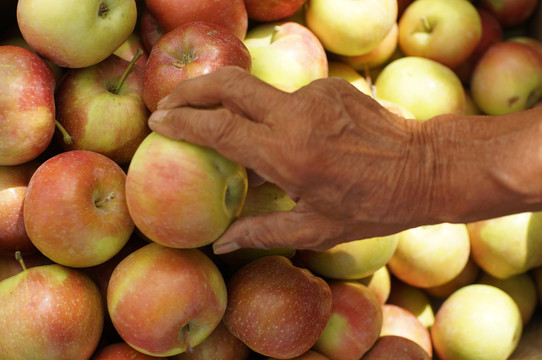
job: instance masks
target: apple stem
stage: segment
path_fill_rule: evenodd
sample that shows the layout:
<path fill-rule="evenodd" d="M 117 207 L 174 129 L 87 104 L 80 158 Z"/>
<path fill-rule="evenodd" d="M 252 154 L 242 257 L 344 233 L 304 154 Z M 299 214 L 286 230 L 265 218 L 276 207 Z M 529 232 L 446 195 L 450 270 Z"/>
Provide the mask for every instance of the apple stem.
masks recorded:
<path fill-rule="evenodd" d="M 16 259 L 20 264 L 23 270 L 23 271 L 27 270 L 26 266 L 23 259 L 20 251 L 16 251 L 15 253 L 15 257 Z"/>
<path fill-rule="evenodd" d="M 73 138 L 61 124 L 55 118 L 55 124 L 63 136 L 63 141 L 68 145 L 73 143 Z"/>
<path fill-rule="evenodd" d="M 111 192 L 107 197 L 102 200 L 95 202 L 95 206 L 97 207 L 101 207 L 102 206 L 109 201 L 115 198 L 116 197 L 116 193 L 115 192 Z"/>
<path fill-rule="evenodd" d="M 192 353 L 193 349 L 190 345 L 189 336 L 189 324 L 187 324 L 185 328 L 185 333 L 184 331 L 185 338 L 185 342 L 187 347 L 187 351 Z"/>
<path fill-rule="evenodd" d="M 421 19 L 422 22 L 424 27 L 427 32 L 432 32 L 432 27 L 428 19 L 424 16 L 422 16 Z"/>
<path fill-rule="evenodd" d="M 131 70 L 135 64 L 138 59 L 142 56 L 143 52 L 141 49 L 138 49 L 128 65 L 123 74 L 111 92 L 114 94 L 119 94 L 120 90 Z"/>

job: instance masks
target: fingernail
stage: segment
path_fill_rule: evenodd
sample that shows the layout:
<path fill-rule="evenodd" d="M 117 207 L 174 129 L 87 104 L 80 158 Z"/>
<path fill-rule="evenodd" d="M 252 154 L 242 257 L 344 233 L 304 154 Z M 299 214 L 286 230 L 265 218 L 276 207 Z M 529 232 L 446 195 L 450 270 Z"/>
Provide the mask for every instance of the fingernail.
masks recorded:
<path fill-rule="evenodd" d="M 151 114 L 148 120 L 149 125 L 152 126 L 152 124 L 158 124 L 162 123 L 168 112 L 168 110 L 157 110 Z"/>
<path fill-rule="evenodd" d="M 213 250 L 216 255 L 224 254 L 227 253 L 240 249 L 240 247 L 234 242 L 225 242 L 221 243 L 216 241 L 213 245 Z"/>
<path fill-rule="evenodd" d="M 157 108 L 160 108 L 160 104 L 161 105 L 167 101 L 169 97 L 169 95 L 166 96 L 160 100 L 159 100 L 157 104 Z"/>

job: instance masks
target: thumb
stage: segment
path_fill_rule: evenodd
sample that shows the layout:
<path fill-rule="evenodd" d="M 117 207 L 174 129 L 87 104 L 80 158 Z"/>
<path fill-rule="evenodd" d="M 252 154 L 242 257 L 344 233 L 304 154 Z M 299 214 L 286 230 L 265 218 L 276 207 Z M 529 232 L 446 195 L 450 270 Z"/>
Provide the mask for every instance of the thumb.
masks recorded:
<path fill-rule="evenodd" d="M 213 243 L 213 250 L 215 254 L 223 254 L 243 248 L 250 248 L 267 249 L 285 247 L 300 249 L 325 250 L 341 241 L 342 227 L 317 213 L 296 212 L 295 209 L 287 212 L 274 212 L 253 216 L 242 217 L 235 221 L 219 239 Z"/>

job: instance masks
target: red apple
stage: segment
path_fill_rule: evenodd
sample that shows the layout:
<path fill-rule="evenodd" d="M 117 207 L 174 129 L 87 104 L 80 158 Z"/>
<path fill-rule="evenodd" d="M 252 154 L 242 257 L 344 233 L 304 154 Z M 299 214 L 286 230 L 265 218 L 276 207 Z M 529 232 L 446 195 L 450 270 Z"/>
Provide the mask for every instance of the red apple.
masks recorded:
<path fill-rule="evenodd" d="M 83 360 L 89 359 L 97 346 L 102 332 L 104 314 L 102 300 L 97 286 L 87 277 L 77 270 L 55 264 L 29 268 L 14 276 L 0 282 L 0 352 L 4 360 L 38 359 Z"/>
<path fill-rule="evenodd" d="M 321 354 L 313 350 L 308 350 L 308 351 L 300 355 L 290 359 L 291 360 L 329 360 L 331 359 L 326 356 Z M 267 360 L 278 360 L 278 358 L 267 358 Z"/>
<path fill-rule="evenodd" d="M 335 360 L 358 360 L 371 348 L 380 336 L 382 325 L 382 308 L 380 303 L 373 292 L 366 286 L 354 281 L 335 281 L 328 282 L 332 293 L 332 313 L 326 326 L 313 348 L 314 350 Z"/>
<path fill-rule="evenodd" d="M 65 74 L 56 91 L 57 122 L 70 137 L 60 143 L 65 150 L 87 150 L 96 152 L 106 156 L 121 165 L 129 163 L 138 146 L 150 132 L 147 121 L 150 114 L 142 98 L 142 86 L 143 70 L 132 63 L 138 59 L 133 58 L 131 63 L 114 54 L 98 64 L 84 68 L 70 69 Z"/>
<path fill-rule="evenodd" d="M 138 53 L 139 49 L 142 52 L 136 63 L 139 67 L 144 68 L 148 59 L 148 53 L 143 44 L 141 37 L 138 32 L 133 32 L 123 44 L 112 53 L 127 61 L 131 61 Z"/>
<path fill-rule="evenodd" d="M 386 335 L 380 337 L 375 344 L 360 360 L 430 360 L 431 358 L 421 346 L 415 342 L 402 336 L 390 335 Z"/>
<path fill-rule="evenodd" d="M 118 342 L 106 346 L 93 355 L 90 360 L 156 360 L 165 359 L 162 357 L 157 357 L 144 354 L 139 352 L 126 343 L 122 342 Z"/>
<path fill-rule="evenodd" d="M 289 259 L 283 256 L 268 256 L 253 261 L 235 272 L 228 282 L 228 304 L 224 317 L 224 323 L 232 334 L 237 337 L 253 350 L 264 356 L 286 359 L 298 356 L 309 350 L 316 342 L 323 331 L 330 317 L 332 309 L 332 294 L 329 286 L 322 278 L 315 276 L 307 270 L 293 265 Z"/>
<path fill-rule="evenodd" d="M 145 8 L 142 12 L 140 22 L 140 34 L 142 43 L 148 55 L 151 51 L 153 46 L 163 34 L 163 30 L 162 29 L 153 15 Z"/>
<path fill-rule="evenodd" d="M 24 254 L 36 252 L 37 250 L 28 237 L 24 224 L 23 215 L 23 204 L 28 184 L 32 175 L 40 164 L 37 160 L 19 165 L 11 166 L 0 166 L 0 254 L 4 254 L 12 256 L 16 251 L 20 251 Z"/>
<path fill-rule="evenodd" d="M 210 22 L 225 28 L 234 34 L 237 38 L 241 40 L 245 37 L 248 25 L 248 17 L 246 8 L 243 0 L 145 0 L 146 8 L 156 19 L 165 33 L 166 33 L 185 23 L 197 21 Z"/>
<path fill-rule="evenodd" d="M 155 243 L 151 243 L 133 252 L 121 261 L 113 271 L 108 288 L 107 305 L 113 324 L 124 341 L 139 351 L 149 355 L 165 357 L 176 355 L 194 348 L 210 335 L 220 322 L 226 309 L 227 295 L 226 285 L 218 268 L 204 253 L 197 249 L 173 249 Z"/>
<path fill-rule="evenodd" d="M 187 351 L 180 354 L 169 357 L 169 360 L 207 360 L 211 359 L 228 360 L 244 360 L 248 359 L 252 352 L 241 340 L 231 334 L 222 321 L 220 322 L 210 335 L 190 351 Z"/>
<path fill-rule="evenodd" d="M 51 141 L 55 128 L 55 112 L 54 97 L 55 81 L 53 73 L 48 64 L 37 54 L 27 49 L 18 46 L 4 45 L 0 47 L 0 81 L 4 84 L 0 90 L 0 147 L 0 166 L 13 165 L 19 165 L 34 159 L 46 149 Z"/>
<path fill-rule="evenodd" d="M 524 23 L 535 11 L 539 2 L 538 0 L 481 0 L 480 2 L 481 6 L 493 13 L 504 27 L 512 27 Z"/>
<path fill-rule="evenodd" d="M 81 150 L 75 150 L 58 154 L 41 164 L 32 176 L 28 186 L 23 209 L 25 228 L 33 244 L 45 255 L 55 262 L 72 267 L 86 267 L 103 263 L 112 257 L 125 245 L 133 231 L 134 225 L 127 208 L 125 196 L 125 173 L 114 161 L 98 153 Z"/>
<path fill-rule="evenodd" d="M 10 277 L 18 274 L 24 270 L 19 262 L 16 258 L 14 254 L 8 255 L 0 254 L 0 281 L 1 281 Z M 29 268 L 42 265 L 46 265 L 53 264 L 53 262 L 42 254 L 36 251 L 35 253 L 24 255 L 24 263 L 26 268 Z"/>
<path fill-rule="evenodd" d="M 228 30 L 215 24 L 198 21 L 183 24 L 160 37 L 150 52 L 143 76 L 143 98 L 148 108 L 152 111 L 156 110 L 156 105 L 162 98 L 171 93 L 179 82 L 183 80 L 196 77 L 216 70 L 221 67 L 229 65 L 238 66 L 247 70 L 251 69 L 251 56 L 245 45 Z"/>
<path fill-rule="evenodd" d="M 262 22 L 268 22 L 280 20 L 290 17 L 297 13 L 308 0 L 244 0 L 248 17 L 251 19 Z"/>

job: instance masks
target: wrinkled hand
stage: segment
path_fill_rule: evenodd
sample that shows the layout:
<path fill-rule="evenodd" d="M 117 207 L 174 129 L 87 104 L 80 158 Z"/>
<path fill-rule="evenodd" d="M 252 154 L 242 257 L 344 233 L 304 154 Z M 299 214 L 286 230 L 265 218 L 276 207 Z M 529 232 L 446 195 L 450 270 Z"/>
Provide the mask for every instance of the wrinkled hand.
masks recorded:
<path fill-rule="evenodd" d="M 292 93 L 281 92 L 238 68 L 226 67 L 210 74 L 181 82 L 172 94 L 159 103 L 158 110 L 148 119 L 151 129 L 165 136 L 214 148 L 224 156 L 252 170 L 265 180 L 277 185 L 286 191 L 298 203 L 291 211 L 244 217 L 236 220 L 213 245 L 215 253 L 224 253 L 244 247 L 261 248 L 291 247 L 299 249 L 324 250 L 342 242 L 390 234 L 416 225 L 428 210 L 428 197 L 423 179 L 430 181 L 431 165 L 423 160 L 428 154 L 419 122 L 405 119 L 388 111 L 345 81 L 333 78 L 318 80 Z M 410 165 L 423 163 L 428 165 L 414 167 Z"/>

